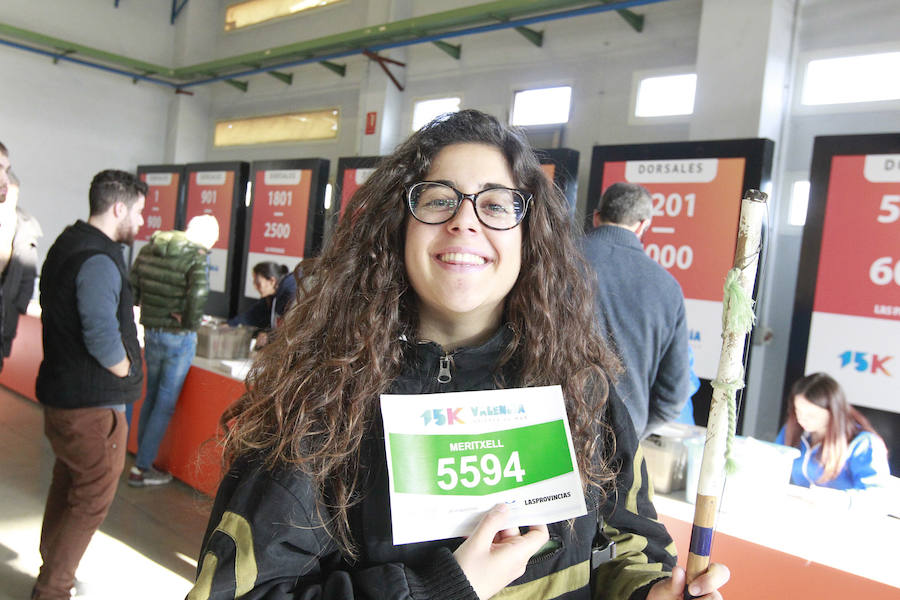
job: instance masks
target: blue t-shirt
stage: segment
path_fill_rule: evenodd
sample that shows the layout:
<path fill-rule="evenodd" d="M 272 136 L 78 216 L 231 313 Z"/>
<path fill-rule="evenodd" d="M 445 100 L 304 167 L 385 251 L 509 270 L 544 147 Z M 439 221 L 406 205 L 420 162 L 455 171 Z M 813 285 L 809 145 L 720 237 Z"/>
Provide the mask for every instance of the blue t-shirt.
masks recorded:
<path fill-rule="evenodd" d="M 821 444 L 811 447 L 808 434 L 804 433 L 799 443 L 800 455 L 793 463 L 791 483 L 808 488 L 811 484 L 841 490 L 862 490 L 871 487 L 885 485 L 890 472 L 887 459 L 887 448 L 879 437 L 868 431 L 862 431 L 855 436 L 848 446 L 848 458 L 835 479 L 822 483 L 817 483 L 824 471 L 824 467 L 820 460 Z M 776 443 L 784 445 L 785 429 L 783 426 L 776 439 Z"/>

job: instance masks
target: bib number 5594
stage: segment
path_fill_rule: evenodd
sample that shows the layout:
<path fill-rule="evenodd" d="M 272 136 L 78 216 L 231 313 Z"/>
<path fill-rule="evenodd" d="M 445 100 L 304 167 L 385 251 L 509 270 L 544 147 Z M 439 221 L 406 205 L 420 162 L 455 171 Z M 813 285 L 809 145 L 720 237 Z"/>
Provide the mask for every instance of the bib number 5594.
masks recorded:
<path fill-rule="evenodd" d="M 459 459 L 459 466 L 457 471 L 455 457 L 439 458 L 437 466 L 438 486 L 442 489 L 447 491 L 455 489 L 460 483 L 467 488 L 474 488 L 482 482 L 491 486 L 496 485 L 504 478 L 514 478 L 518 483 L 522 482 L 526 474 L 520 463 L 518 451 L 513 451 L 507 461 L 505 466 L 501 467 L 501 461 L 496 455 L 488 453 L 480 457 L 474 455 L 464 456 Z"/>

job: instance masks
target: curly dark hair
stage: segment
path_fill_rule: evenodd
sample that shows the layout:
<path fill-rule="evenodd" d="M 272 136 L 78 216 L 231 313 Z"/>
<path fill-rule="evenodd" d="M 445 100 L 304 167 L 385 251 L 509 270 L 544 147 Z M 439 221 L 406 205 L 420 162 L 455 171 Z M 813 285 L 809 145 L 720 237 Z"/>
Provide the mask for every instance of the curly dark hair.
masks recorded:
<path fill-rule="evenodd" d="M 519 386 L 562 385 L 579 465 L 585 484 L 603 490 L 616 474 L 604 458 L 612 455 L 610 430 L 599 420 L 609 392 L 609 376 L 619 370 L 617 359 L 596 331 L 590 271 L 576 246 L 565 197 L 543 173 L 531 147 L 520 132 L 479 111 L 467 110 L 437 118 L 388 155 L 350 200 L 343 217 L 321 255 L 303 272 L 302 296 L 286 316 L 273 341 L 264 348 L 247 378 L 247 392 L 222 415 L 226 465 L 246 453 L 261 453 L 269 469 L 289 464 L 307 473 L 329 513 L 323 521 L 348 557 L 356 555 L 347 509 L 359 500 L 359 445 L 377 412 L 378 398 L 400 374 L 404 349 L 401 338 L 416 339 L 418 316 L 416 296 L 409 283 L 404 262 L 406 224 L 405 187 L 424 178 L 437 154 L 445 147 L 461 143 L 486 144 L 498 148 L 507 159 L 517 187 L 535 196 L 524 222 L 521 268 L 518 279 L 506 299 L 505 318 L 513 334 L 500 363 L 515 365 Z"/>

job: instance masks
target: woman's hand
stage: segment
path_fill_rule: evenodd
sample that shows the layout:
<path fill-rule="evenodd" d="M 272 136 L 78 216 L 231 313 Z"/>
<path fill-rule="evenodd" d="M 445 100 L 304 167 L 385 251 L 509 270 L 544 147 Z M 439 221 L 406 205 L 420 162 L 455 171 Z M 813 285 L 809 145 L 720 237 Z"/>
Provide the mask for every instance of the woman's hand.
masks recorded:
<path fill-rule="evenodd" d="M 504 529 L 507 521 L 508 507 L 504 504 L 497 504 L 486 514 L 470 537 L 454 552 L 454 556 L 479 598 L 485 600 L 495 594 L 524 573 L 527 562 L 549 538 L 546 525 L 531 526 L 528 532 L 522 535 L 517 527 Z"/>
<path fill-rule="evenodd" d="M 699 576 L 690 584 L 688 591 L 694 597 L 703 600 L 722 600 L 723 596 L 717 590 L 730 579 L 730 571 L 726 566 L 716 563 L 711 563 L 706 573 Z M 682 567 L 676 566 L 670 578 L 657 582 L 650 590 L 646 600 L 682 600 L 685 583 L 685 572 Z"/>

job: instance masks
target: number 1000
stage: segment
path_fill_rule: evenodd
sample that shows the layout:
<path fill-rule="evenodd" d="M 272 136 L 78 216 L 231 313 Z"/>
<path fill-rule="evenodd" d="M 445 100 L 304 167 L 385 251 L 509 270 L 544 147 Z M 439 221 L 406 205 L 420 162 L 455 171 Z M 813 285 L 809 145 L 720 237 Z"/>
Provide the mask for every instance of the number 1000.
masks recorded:
<path fill-rule="evenodd" d="M 686 270 L 692 265 L 693 259 L 693 252 L 691 247 L 686 245 L 677 248 L 673 245 L 667 244 L 660 246 L 652 242 L 645 247 L 645 252 L 650 258 L 658 263 L 665 268 L 668 269 L 674 266 L 682 270 Z"/>

